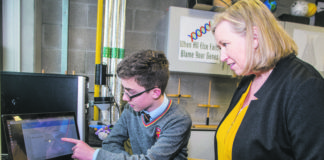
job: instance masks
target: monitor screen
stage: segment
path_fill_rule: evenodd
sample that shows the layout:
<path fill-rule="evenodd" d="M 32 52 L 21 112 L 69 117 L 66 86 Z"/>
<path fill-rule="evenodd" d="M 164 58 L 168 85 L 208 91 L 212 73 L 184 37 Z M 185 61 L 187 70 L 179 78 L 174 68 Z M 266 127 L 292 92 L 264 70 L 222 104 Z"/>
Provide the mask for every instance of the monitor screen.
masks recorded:
<path fill-rule="evenodd" d="M 58 113 L 49 113 L 27 114 L 10 114 L 2 115 L 2 119 L 4 127 L 5 133 L 5 137 L 8 150 L 9 159 L 18 160 L 32 159 L 35 160 L 54 159 L 71 158 L 73 153 L 72 148 L 75 144 L 62 141 L 61 140 L 62 137 L 66 137 L 70 138 L 79 139 L 79 135 L 75 118 L 74 112 L 60 112 Z"/>

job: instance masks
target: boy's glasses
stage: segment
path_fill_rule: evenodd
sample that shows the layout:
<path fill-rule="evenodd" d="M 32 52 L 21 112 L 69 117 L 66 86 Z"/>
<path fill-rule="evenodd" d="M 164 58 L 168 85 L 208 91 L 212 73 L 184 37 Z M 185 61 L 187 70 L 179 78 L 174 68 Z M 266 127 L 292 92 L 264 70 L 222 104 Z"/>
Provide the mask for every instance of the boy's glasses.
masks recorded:
<path fill-rule="evenodd" d="M 152 87 L 154 88 L 150 88 L 138 93 L 134 95 L 130 95 L 126 92 L 123 93 L 125 94 L 129 97 L 129 101 L 130 101 L 134 98 L 139 96 L 146 92 L 147 92 L 157 87 Z"/>

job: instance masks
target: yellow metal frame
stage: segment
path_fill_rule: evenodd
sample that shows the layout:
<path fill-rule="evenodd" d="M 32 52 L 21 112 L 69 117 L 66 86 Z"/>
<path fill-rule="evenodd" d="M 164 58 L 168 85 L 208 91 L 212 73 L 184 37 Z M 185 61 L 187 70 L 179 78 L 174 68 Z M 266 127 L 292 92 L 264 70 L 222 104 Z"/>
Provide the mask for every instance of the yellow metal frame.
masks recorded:
<path fill-rule="evenodd" d="M 103 12 L 103 0 L 98 0 L 97 15 L 97 24 L 96 41 L 96 49 L 95 60 L 95 64 L 101 64 L 101 52 L 102 34 L 102 30 Z M 99 119 L 99 110 L 97 106 L 94 106 L 93 116 L 93 120 L 96 121 L 100 120 Z M 99 97 L 100 95 L 100 85 L 94 84 L 94 97 Z"/>
<path fill-rule="evenodd" d="M 186 98 L 190 98 L 192 96 L 190 95 L 184 95 L 180 94 L 181 79 L 179 77 L 178 88 L 178 94 L 167 94 L 168 97 L 178 97 L 178 105 L 180 102 L 180 98 L 182 97 Z"/>

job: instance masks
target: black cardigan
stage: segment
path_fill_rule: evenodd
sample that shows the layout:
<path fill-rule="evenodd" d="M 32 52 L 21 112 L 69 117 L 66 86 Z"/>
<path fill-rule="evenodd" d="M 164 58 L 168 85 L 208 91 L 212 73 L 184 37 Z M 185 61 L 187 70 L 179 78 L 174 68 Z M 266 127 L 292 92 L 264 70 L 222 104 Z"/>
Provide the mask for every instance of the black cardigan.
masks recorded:
<path fill-rule="evenodd" d="M 232 155 L 232 160 L 290 160 L 294 159 L 299 160 L 324 160 L 324 79 L 312 66 L 298 59 L 295 55 L 292 54 L 287 57 L 279 61 L 266 81 L 255 95 L 258 99 L 251 102 L 234 140 Z M 229 107 L 220 123 L 220 125 L 234 107 L 253 79 L 254 75 L 243 77 L 235 92 Z M 218 159 L 217 154 L 217 144 L 215 135 L 215 159 Z"/>

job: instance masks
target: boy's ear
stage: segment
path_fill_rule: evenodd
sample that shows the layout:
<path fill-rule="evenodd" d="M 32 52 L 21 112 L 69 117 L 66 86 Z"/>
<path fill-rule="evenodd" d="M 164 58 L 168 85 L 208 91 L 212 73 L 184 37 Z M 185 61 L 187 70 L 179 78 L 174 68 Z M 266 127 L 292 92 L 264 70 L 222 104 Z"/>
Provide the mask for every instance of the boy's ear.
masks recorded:
<path fill-rule="evenodd" d="M 161 89 L 159 88 L 155 88 L 151 91 L 153 91 L 153 98 L 159 98 L 161 95 Z"/>

